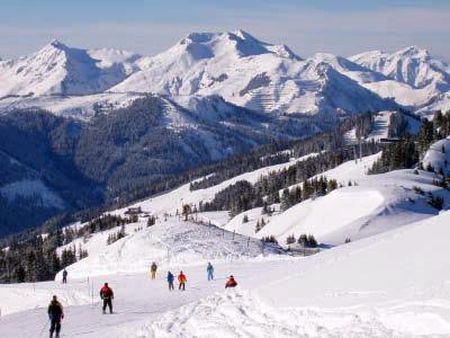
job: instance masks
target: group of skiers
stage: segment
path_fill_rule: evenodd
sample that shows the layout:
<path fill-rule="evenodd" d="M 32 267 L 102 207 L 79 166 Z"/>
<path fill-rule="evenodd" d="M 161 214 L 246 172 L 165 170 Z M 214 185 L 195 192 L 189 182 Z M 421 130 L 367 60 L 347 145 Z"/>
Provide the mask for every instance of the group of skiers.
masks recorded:
<path fill-rule="evenodd" d="M 50 338 L 53 338 L 53 334 L 56 333 L 55 338 L 59 338 L 61 327 L 61 322 L 64 317 L 63 308 L 56 295 L 54 295 L 48 307 L 48 312 L 50 323 Z M 104 283 L 103 287 L 100 290 L 100 298 L 103 300 L 102 311 L 105 315 L 107 307 L 109 309 L 109 313 L 113 314 L 113 308 L 112 301 L 114 298 L 114 291 L 109 287 L 108 283 Z M 184 291 L 186 290 L 187 277 L 181 270 L 177 277 L 179 285 L 177 289 Z M 168 271 L 167 276 L 168 287 L 170 291 L 174 290 L 175 275 L 170 271 Z M 209 261 L 206 269 L 208 282 L 214 280 L 214 267 Z M 237 283 L 232 274 L 228 279 L 225 285 L 225 288 L 236 287 Z M 157 266 L 155 262 L 152 262 L 150 269 L 150 277 L 153 281 L 156 278 Z M 64 268 L 62 275 L 62 279 L 63 285 L 67 283 L 68 272 Z"/>
<path fill-rule="evenodd" d="M 181 270 L 177 278 L 179 284 L 178 289 L 184 291 L 186 290 L 187 277 Z M 168 271 L 166 279 L 168 284 L 168 289 L 171 291 L 175 289 L 174 284 L 175 279 L 175 275 L 170 271 Z M 209 261 L 206 269 L 208 282 L 214 280 L 214 267 Z M 237 282 L 231 274 L 225 285 L 225 288 L 233 287 L 237 286 Z M 157 266 L 155 262 L 153 262 L 150 268 L 150 275 L 152 280 L 156 279 Z"/>

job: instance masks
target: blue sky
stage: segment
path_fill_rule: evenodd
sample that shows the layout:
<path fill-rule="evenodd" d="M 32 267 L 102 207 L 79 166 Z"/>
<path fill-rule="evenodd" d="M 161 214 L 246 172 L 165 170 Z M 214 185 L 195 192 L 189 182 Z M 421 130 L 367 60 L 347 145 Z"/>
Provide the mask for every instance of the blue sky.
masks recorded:
<path fill-rule="evenodd" d="M 145 54 L 154 54 L 169 47 L 191 31 L 228 31 L 240 28 L 260 39 L 275 43 L 285 43 L 301 56 L 308 56 L 316 52 L 330 52 L 344 56 L 370 49 L 394 50 L 411 45 L 417 45 L 431 50 L 433 54 L 450 60 L 450 0 L 277 0 L 134 0 L 0 0 L 0 57 L 9 58 L 33 52 L 55 37 L 69 45 L 88 48 L 97 47 L 112 47 L 132 50 Z"/>

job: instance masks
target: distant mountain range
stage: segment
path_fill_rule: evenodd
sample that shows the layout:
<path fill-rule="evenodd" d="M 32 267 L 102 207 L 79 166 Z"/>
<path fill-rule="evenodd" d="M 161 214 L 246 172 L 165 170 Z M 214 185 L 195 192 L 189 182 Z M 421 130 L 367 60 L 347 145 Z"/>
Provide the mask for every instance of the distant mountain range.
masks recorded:
<path fill-rule="evenodd" d="M 356 113 L 361 111 L 386 109 L 398 105 L 410 110 L 425 113 L 447 104 L 450 90 L 450 77 L 447 64 L 431 56 L 428 51 L 412 46 L 391 54 L 378 51 L 371 51 L 347 58 L 322 53 L 303 59 L 286 46 L 265 43 L 242 31 L 218 33 L 191 33 L 165 52 L 151 57 L 113 49 L 86 50 L 69 47 L 58 41 L 53 41 L 36 53 L 16 60 L 0 61 L 0 109 L 30 106 L 40 106 L 51 111 L 85 118 L 91 116 L 100 107 L 122 107 L 129 104 L 142 93 L 152 93 L 168 96 L 182 106 L 194 96 L 218 95 L 230 103 L 253 110 L 281 114 L 308 114 L 341 112 L 346 113 Z"/>

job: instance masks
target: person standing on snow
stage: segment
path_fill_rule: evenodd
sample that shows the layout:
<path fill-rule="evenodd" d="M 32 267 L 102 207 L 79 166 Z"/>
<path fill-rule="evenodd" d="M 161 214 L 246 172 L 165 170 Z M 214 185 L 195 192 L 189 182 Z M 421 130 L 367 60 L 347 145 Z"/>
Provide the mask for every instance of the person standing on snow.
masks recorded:
<path fill-rule="evenodd" d="M 64 268 L 62 275 L 62 283 L 65 284 L 67 283 L 67 279 L 68 273 L 66 269 Z"/>
<path fill-rule="evenodd" d="M 210 262 L 208 262 L 207 271 L 208 281 L 210 281 L 214 279 L 214 268 Z"/>
<path fill-rule="evenodd" d="M 57 299 L 57 295 L 54 295 L 48 307 L 48 314 L 51 325 L 50 326 L 50 338 L 53 338 L 53 335 L 56 331 L 56 338 L 59 338 L 60 336 L 61 325 L 61 321 L 64 317 L 63 308 L 62 306 Z"/>
<path fill-rule="evenodd" d="M 169 290 L 174 290 L 174 281 L 175 277 L 174 276 L 169 270 L 168 272 L 167 277 L 168 287 L 169 285 Z"/>
<path fill-rule="evenodd" d="M 153 262 L 151 266 L 151 279 L 154 280 L 156 278 L 157 266 L 155 262 Z"/>
<path fill-rule="evenodd" d="M 225 285 L 225 288 L 229 288 L 231 287 L 233 288 L 237 286 L 238 285 L 233 275 L 231 275 Z"/>
<path fill-rule="evenodd" d="M 179 290 L 183 289 L 181 290 L 185 291 L 185 285 L 187 281 L 186 275 L 185 275 L 182 270 L 178 276 L 179 288 Z"/>
<path fill-rule="evenodd" d="M 112 290 L 108 285 L 108 283 L 104 283 L 104 285 L 101 289 L 100 292 L 100 296 L 103 301 L 103 314 L 107 313 L 106 312 L 106 308 L 108 305 L 109 310 L 112 315 L 113 311 L 112 304 L 112 299 L 114 299 L 114 294 Z"/>

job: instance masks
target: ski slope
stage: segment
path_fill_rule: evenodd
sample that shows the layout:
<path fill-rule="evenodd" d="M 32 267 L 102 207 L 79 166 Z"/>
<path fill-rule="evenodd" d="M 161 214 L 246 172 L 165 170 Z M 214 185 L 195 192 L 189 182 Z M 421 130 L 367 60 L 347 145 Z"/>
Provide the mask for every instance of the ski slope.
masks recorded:
<path fill-rule="evenodd" d="M 216 192 L 242 178 L 254 183 L 260 176 L 285 167 L 300 159 L 246 173 L 213 187 L 190 192 L 188 185 L 134 205 L 158 217 L 155 225 L 146 228 L 146 218 L 141 215 L 136 223 L 125 225 L 127 236 L 107 246 L 108 235 L 120 229 L 116 228 L 75 240 L 65 247 L 80 246 L 89 251 L 89 256 L 68 267 L 69 284 L 61 285 L 61 274 L 52 282 L 0 285 L 0 330 L 2 337 L 44 337 L 48 329 L 46 306 L 55 293 L 65 306 L 62 337 L 274 337 L 405 337 L 418 336 L 443 337 L 450 336 L 450 248 L 448 241 L 450 230 L 449 191 L 432 184 L 439 176 L 428 171 L 400 170 L 378 175 L 367 175 L 367 171 L 381 154 L 374 154 L 356 162 L 350 161 L 322 174 L 345 185 L 327 195 L 302 202 L 282 212 L 276 203 L 272 216 L 262 214 L 261 207 L 249 210 L 228 221 L 227 211 L 201 213 L 186 222 L 175 215 L 178 205 L 212 199 Z M 308 257 L 292 257 L 272 248 L 264 247 L 258 237 L 275 234 L 281 243 L 292 233 L 297 237 L 302 233 L 313 233 L 320 242 L 337 245 Z M 104 282 L 109 282 L 115 293 L 115 315 L 102 315 L 97 291 Z M 187 290 L 169 292 L 164 276 L 169 270 L 176 274 L 182 269 L 188 277 Z M 443 144 L 446 148 L 448 139 L 432 145 L 424 160 L 443 165 L 443 170 L 448 170 L 448 163 L 441 157 Z M 427 203 L 428 192 L 444 198 L 444 211 L 439 212 Z M 225 279 L 233 273 L 239 284 L 238 288 L 224 290 Z M 209 260 L 214 264 L 216 280 L 208 282 L 206 276 L 206 264 Z M 154 260 L 159 267 L 156 281 L 151 281 L 147 273 L 149 266 Z M 255 222 L 262 217 L 267 220 L 266 226 L 257 234 L 251 233 Z M 126 208 L 111 212 L 124 216 Z M 241 223 L 244 213 L 250 218 L 248 223 Z M 347 237 L 351 243 L 341 245 Z"/>
<path fill-rule="evenodd" d="M 261 282 L 259 286 L 248 288 L 243 286 L 239 290 L 212 296 L 163 315 L 157 322 L 150 322 L 138 331 L 137 337 L 205 337 L 212 336 L 235 337 L 381 337 L 450 336 L 450 302 L 448 298 L 450 290 L 450 273 L 448 269 L 450 262 L 450 249 L 446 240 L 450 234 L 450 212 L 445 212 L 426 221 L 331 250 L 296 262 L 289 262 L 283 275 L 276 282 Z M 431 245 L 422 245 L 425 240 Z"/>
<path fill-rule="evenodd" d="M 183 266 L 188 278 L 187 292 L 168 291 L 163 277 L 167 270 L 159 271 L 156 281 L 150 281 L 146 274 L 120 274 L 91 278 L 88 283 L 85 279 L 73 280 L 69 273 L 69 284 L 64 286 L 70 292 L 91 294 L 93 289 L 94 297 L 83 305 L 66 306 L 62 337 L 270 337 L 274 336 L 293 337 L 397 337 L 450 335 L 450 273 L 448 269 L 450 262 L 450 248 L 448 244 L 450 215 L 448 211 L 423 221 L 376 236 L 340 246 L 306 258 L 254 259 L 215 263 L 217 280 L 207 283 L 205 265 Z M 46 335 L 46 302 L 42 301 L 39 308 L 27 309 L 25 304 L 22 312 L 1 317 L 0 323 L 1 337 L 37 337 Z M 104 280 L 109 282 L 116 294 L 114 303 L 117 313 L 112 315 L 101 315 L 97 292 Z M 234 273 L 240 286 L 234 290 L 223 290 L 225 276 Z M 59 282 L 36 283 L 36 289 L 52 287 L 58 295 Z M 29 298 L 37 301 L 29 285 L 23 285 L 24 292 L 28 286 Z"/>

